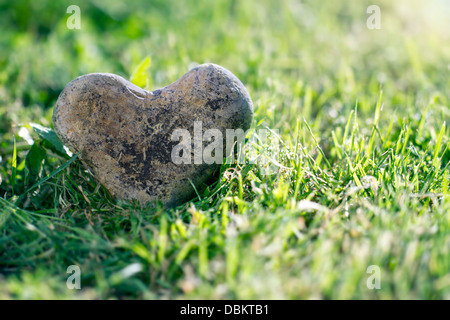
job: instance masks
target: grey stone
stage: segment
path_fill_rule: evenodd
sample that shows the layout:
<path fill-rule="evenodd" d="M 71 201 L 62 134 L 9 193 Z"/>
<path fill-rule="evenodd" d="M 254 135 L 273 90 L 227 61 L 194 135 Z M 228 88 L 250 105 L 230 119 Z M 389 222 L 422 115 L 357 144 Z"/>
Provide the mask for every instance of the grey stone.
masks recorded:
<path fill-rule="evenodd" d="M 225 130 L 242 128 L 245 132 L 250 126 L 253 116 L 252 102 L 248 93 L 243 84 L 229 71 L 222 67 L 212 64 L 204 64 L 193 69 L 171 85 L 149 92 L 138 87 L 119 76 L 113 74 L 99 73 L 83 75 L 69 83 L 60 95 L 54 109 L 53 122 L 57 135 L 72 151 L 79 152 L 83 164 L 91 170 L 98 181 L 106 187 L 113 196 L 123 199 L 137 199 L 142 205 L 158 200 L 170 207 L 178 205 L 190 199 L 195 195 L 192 183 L 198 188 L 209 181 L 220 164 L 176 164 L 172 161 L 171 154 L 174 146 L 180 143 L 172 140 L 172 135 L 175 129 L 186 129 L 194 138 L 194 121 L 201 121 L 203 133 L 208 129 L 220 129 L 225 140 Z"/>

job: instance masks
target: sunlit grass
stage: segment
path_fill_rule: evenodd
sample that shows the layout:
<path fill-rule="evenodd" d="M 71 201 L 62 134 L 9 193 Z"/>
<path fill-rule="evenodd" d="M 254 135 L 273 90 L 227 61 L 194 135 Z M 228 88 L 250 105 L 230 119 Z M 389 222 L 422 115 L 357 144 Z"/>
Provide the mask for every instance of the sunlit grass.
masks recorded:
<path fill-rule="evenodd" d="M 184 298 L 243 299 L 354 298 L 359 299 L 450 298 L 450 280 L 449 121 L 450 56 L 448 20 L 449 6 L 443 1 L 381 1 L 381 30 L 369 30 L 366 25 L 368 1 L 285 2 L 267 1 L 188 1 L 182 4 L 170 1 L 135 1 L 112 5 L 86 1 L 80 2 L 82 25 L 81 30 L 67 30 L 65 2 L 25 2 L 0 5 L 0 158 L 0 298 Z M 137 203 L 113 200 L 74 156 L 70 157 L 49 131 L 53 106 L 63 87 L 77 76 L 91 72 L 112 72 L 130 79 L 138 66 L 150 54 L 149 80 L 139 80 L 152 89 L 172 83 L 197 63 L 213 62 L 228 68 L 246 84 L 255 105 L 254 129 L 279 129 L 281 150 L 276 174 L 266 176 L 258 165 L 243 164 L 223 165 L 214 184 L 198 187 L 198 198 L 170 211 L 159 206 L 142 208 Z M 66 289 L 67 269 L 71 265 L 81 266 L 82 291 Z M 367 268 L 373 264 L 381 268 L 381 290 L 367 289 Z M 18 132 L 25 126 L 35 143 L 31 145 Z"/>

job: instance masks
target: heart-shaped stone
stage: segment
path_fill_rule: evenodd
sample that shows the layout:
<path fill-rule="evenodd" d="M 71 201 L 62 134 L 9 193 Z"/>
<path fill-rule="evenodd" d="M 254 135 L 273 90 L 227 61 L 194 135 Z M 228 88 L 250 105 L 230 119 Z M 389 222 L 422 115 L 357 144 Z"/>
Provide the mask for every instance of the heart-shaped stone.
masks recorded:
<path fill-rule="evenodd" d="M 69 148 L 80 153 L 81 160 L 93 173 L 97 180 L 107 188 L 113 196 L 123 199 L 137 199 L 142 204 L 159 200 L 167 206 L 175 206 L 191 198 L 194 194 L 193 185 L 199 188 L 211 178 L 220 164 L 212 164 L 195 162 L 178 164 L 173 161 L 172 152 L 177 143 L 173 138 L 174 130 L 185 129 L 194 138 L 194 124 L 201 124 L 201 133 L 209 129 L 219 129 L 225 139 L 227 129 L 241 129 L 245 131 L 250 127 L 253 115 L 252 103 L 248 93 L 244 86 L 230 71 L 213 64 L 204 64 L 193 69 L 171 85 L 151 92 L 141 89 L 117 75 L 96 73 L 82 76 L 69 83 L 60 95 L 54 109 L 53 122 L 56 133 Z M 192 139 L 192 159 L 194 159 L 194 151 L 198 149 Z M 202 147 L 208 144 L 202 140 Z"/>

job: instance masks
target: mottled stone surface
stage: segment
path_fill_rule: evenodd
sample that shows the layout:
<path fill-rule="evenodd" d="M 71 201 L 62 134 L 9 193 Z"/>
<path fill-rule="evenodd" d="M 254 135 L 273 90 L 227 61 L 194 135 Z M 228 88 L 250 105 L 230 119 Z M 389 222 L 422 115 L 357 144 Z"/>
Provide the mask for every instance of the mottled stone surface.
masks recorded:
<path fill-rule="evenodd" d="M 210 179 L 219 165 L 215 164 L 176 164 L 172 162 L 171 155 L 173 147 L 179 143 L 171 140 L 174 129 L 187 129 L 194 138 L 194 121 L 201 121 L 203 132 L 208 129 L 220 129 L 225 137 L 225 130 L 241 128 L 246 131 L 250 126 L 253 115 L 252 103 L 248 93 L 243 84 L 228 70 L 213 64 L 204 64 L 193 69 L 171 85 L 151 92 L 141 89 L 117 75 L 96 73 L 82 76 L 69 83 L 61 94 L 54 109 L 53 120 L 55 131 L 60 138 L 72 151 L 79 152 L 82 162 L 93 172 L 96 179 L 108 189 L 112 195 L 122 199 L 137 199 L 143 204 L 157 200 L 161 201 L 167 206 L 175 206 L 195 196 L 194 190 L 189 180 L 198 188 Z"/>

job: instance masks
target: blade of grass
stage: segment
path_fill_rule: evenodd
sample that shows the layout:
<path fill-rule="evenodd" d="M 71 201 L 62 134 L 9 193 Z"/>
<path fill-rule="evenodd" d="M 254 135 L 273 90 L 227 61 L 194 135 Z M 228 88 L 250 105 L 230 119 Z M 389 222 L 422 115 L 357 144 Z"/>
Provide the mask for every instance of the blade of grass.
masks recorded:
<path fill-rule="evenodd" d="M 25 195 L 37 187 L 41 185 L 45 182 L 50 179 L 57 174 L 66 168 L 73 162 L 74 162 L 80 153 L 79 151 L 78 153 L 73 156 L 66 162 L 52 172 L 48 175 L 36 183 L 25 191 L 21 196 L 21 197 Z"/>
<path fill-rule="evenodd" d="M 17 168 L 17 155 L 16 144 L 16 140 L 14 136 L 14 147 L 13 151 L 12 168 L 11 184 L 12 188 L 12 195 L 14 196 L 16 180 Z"/>

